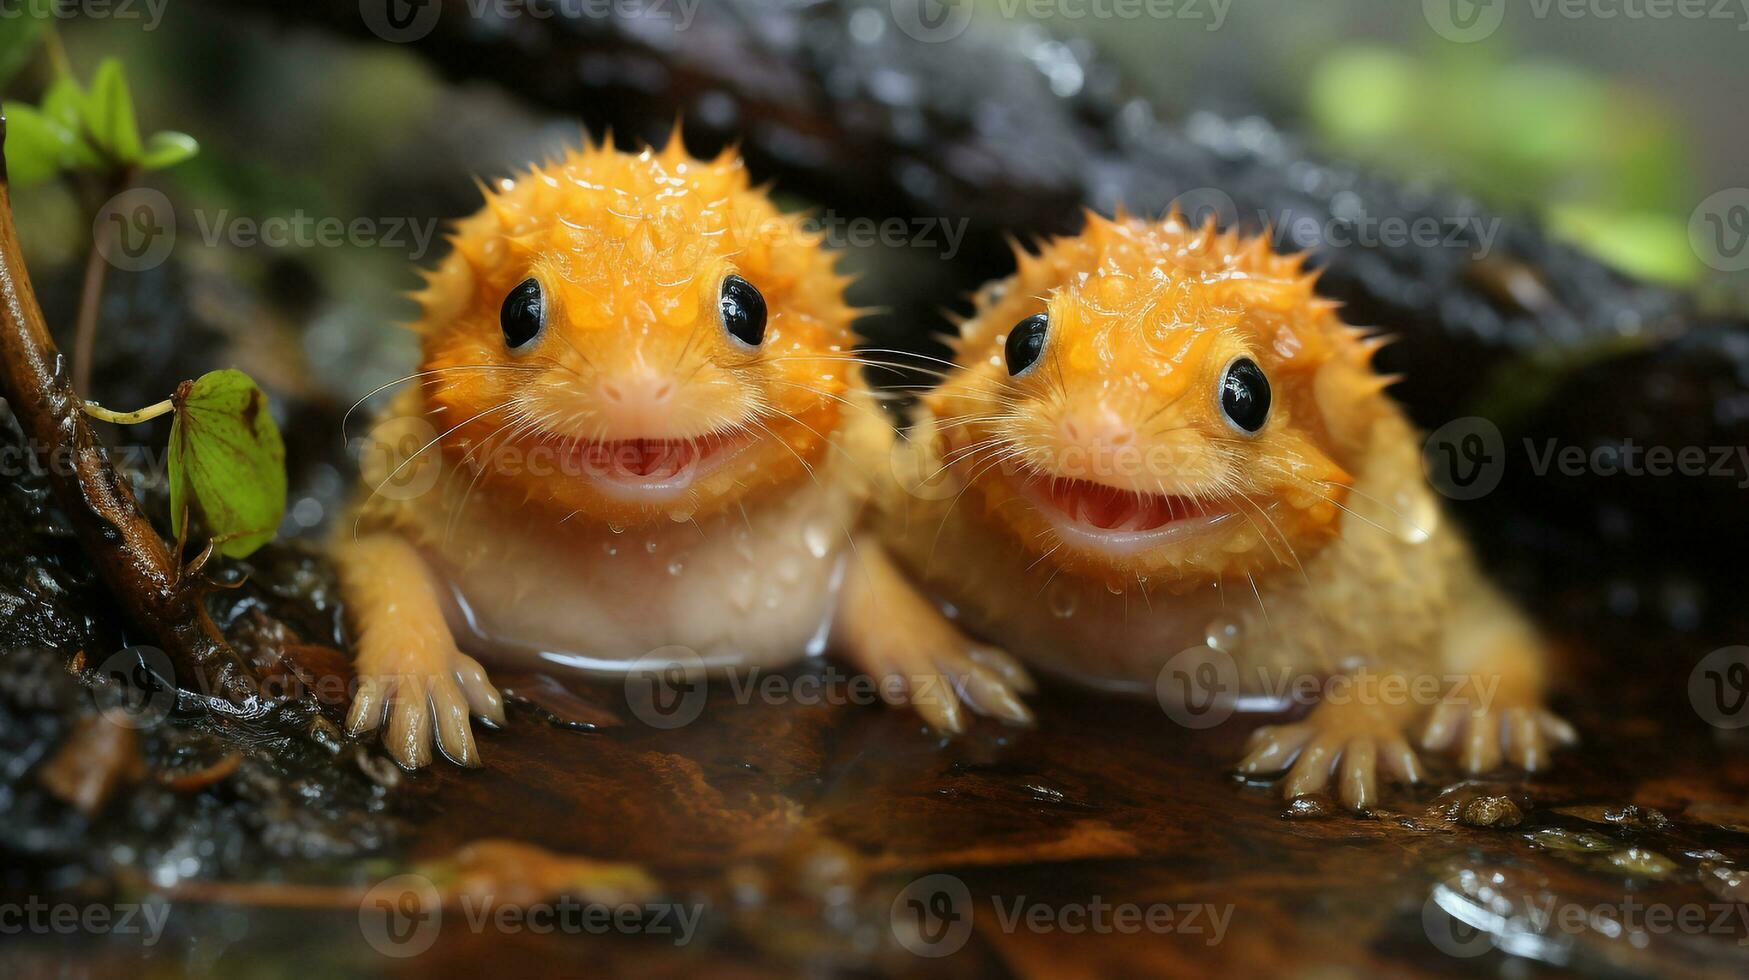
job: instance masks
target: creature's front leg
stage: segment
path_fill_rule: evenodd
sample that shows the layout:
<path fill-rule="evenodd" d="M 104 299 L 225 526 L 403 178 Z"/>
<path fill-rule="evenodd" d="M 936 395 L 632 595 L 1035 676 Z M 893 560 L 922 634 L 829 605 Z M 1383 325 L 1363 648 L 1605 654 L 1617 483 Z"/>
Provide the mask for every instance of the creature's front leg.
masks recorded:
<path fill-rule="evenodd" d="M 1436 664 L 1443 674 L 1369 674 L 1342 686 L 1343 700 L 1319 704 L 1303 723 L 1261 728 L 1252 738 L 1251 750 L 1238 766 L 1241 773 L 1266 774 L 1292 767 L 1281 784 L 1282 794 L 1289 798 L 1323 789 L 1339 773 L 1337 793 L 1346 806 L 1360 811 L 1378 800 L 1377 771 L 1381 766 L 1400 782 L 1420 782 L 1422 769 L 1404 735 L 1422 719 L 1420 745 L 1429 751 L 1453 751 L 1464 769 L 1473 775 L 1489 772 L 1506 760 L 1530 773 L 1547 767 L 1552 749 L 1577 741 L 1572 727 L 1543 706 L 1544 650 L 1533 629 L 1503 601 L 1491 596 L 1465 603 L 1453 617 Z M 1427 712 L 1420 700 L 1422 691 L 1441 691 L 1441 700 Z"/>
<path fill-rule="evenodd" d="M 1488 594 L 1470 602 L 1454 620 L 1444 644 L 1443 663 L 1447 673 L 1445 697 L 1428 716 L 1420 741 L 1429 750 L 1454 752 L 1465 770 L 1476 775 L 1492 770 L 1505 760 L 1530 773 L 1547 768 L 1553 748 L 1573 744 L 1577 739 L 1573 727 L 1544 707 L 1545 648 L 1533 629 L 1503 600 Z"/>
<path fill-rule="evenodd" d="M 835 631 L 840 647 L 877 682 L 883 696 L 893 704 L 910 704 L 936 730 L 958 734 L 966 727 L 961 703 L 980 713 L 1023 724 L 1032 722 L 1032 715 L 1019 696 L 1034 691 L 1033 681 L 1021 666 L 1001 650 L 970 640 L 909 582 L 875 538 L 864 536 L 857 538 L 845 579 Z"/>
<path fill-rule="evenodd" d="M 473 766 L 481 762 L 468 719 L 471 712 L 501 725 L 505 719 L 502 698 L 477 661 L 460 652 L 448 627 L 432 574 L 417 549 L 396 534 L 376 533 L 342 544 L 336 553 L 356 641 L 359 686 L 348 717 L 348 730 L 354 734 L 377 730 L 387 712 L 385 747 L 401 766 L 418 769 L 431 761 L 433 727 L 445 755 L 457 764 Z"/>

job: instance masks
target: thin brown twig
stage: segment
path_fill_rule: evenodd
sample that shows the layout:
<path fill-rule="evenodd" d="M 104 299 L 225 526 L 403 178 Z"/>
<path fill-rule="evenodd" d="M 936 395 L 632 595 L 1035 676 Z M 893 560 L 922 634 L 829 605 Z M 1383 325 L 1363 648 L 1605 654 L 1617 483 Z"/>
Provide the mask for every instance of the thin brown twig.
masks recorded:
<path fill-rule="evenodd" d="M 73 352 L 73 387 L 79 392 L 90 393 L 92 368 L 103 289 L 109 263 L 107 255 L 116 234 L 114 223 L 100 222 L 93 230 L 83 278 L 76 322 Z M 135 180 L 135 170 L 131 168 L 109 186 L 109 196 L 124 192 Z"/>

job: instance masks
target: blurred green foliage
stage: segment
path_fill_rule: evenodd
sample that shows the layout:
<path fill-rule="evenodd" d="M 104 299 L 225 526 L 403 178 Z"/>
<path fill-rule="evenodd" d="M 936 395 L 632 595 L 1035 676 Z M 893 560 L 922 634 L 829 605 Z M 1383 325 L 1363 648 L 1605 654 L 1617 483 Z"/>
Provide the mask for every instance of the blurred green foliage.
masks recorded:
<path fill-rule="evenodd" d="M 101 62 L 88 89 L 83 87 L 70 74 L 60 73 L 47 88 L 38 107 L 9 99 L 3 106 L 8 125 L 5 152 L 8 176 L 15 187 L 44 182 L 63 172 L 117 173 L 135 169 L 147 171 L 164 169 L 194 157 L 199 146 L 191 136 L 177 131 L 159 131 L 143 141 L 139 132 L 132 96 L 119 61 L 110 57 Z"/>
<path fill-rule="evenodd" d="M 16 16 L 8 17 L 0 29 L 0 88 L 4 87 L 33 57 L 47 22 L 45 18 L 33 15 L 27 6 Z"/>
<path fill-rule="evenodd" d="M 1685 136 L 1664 107 L 1633 92 L 1569 67 L 1543 62 L 1511 62 L 1477 48 L 1419 58 L 1386 48 L 1353 45 L 1330 54 L 1316 67 L 1307 90 L 1307 116 L 1315 131 L 1345 153 L 1411 176 L 1434 175 L 1474 190 L 1484 198 L 1540 213 L 1554 232 L 1630 273 L 1678 284 L 1693 282 L 1702 270 L 1687 242 L 1686 224 L 1693 197 Z"/>
<path fill-rule="evenodd" d="M 221 555 L 244 558 L 274 538 L 286 510 L 287 486 L 284 444 L 263 391 L 245 372 L 225 368 L 183 385 L 168 404 L 174 412 L 168 458 L 173 533 L 181 539 L 191 515 L 199 517 Z M 141 139 L 131 91 L 118 58 L 103 58 L 87 88 L 78 84 L 58 50 L 53 74 L 38 105 L 6 100 L 5 157 L 9 182 L 16 187 L 42 183 L 64 175 L 94 173 L 125 184 L 138 172 L 164 169 L 195 157 L 200 147 L 184 132 L 162 131 Z M 38 19 L 23 18 L 23 30 L 9 30 L 0 42 L 0 84 L 30 60 L 43 37 L 55 38 Z M 102 281 L 94 290 L 89 279 L 82 306 L 95 306 Z M 150 408 L 138 414 L 140 422 L 156 415 Z"/>

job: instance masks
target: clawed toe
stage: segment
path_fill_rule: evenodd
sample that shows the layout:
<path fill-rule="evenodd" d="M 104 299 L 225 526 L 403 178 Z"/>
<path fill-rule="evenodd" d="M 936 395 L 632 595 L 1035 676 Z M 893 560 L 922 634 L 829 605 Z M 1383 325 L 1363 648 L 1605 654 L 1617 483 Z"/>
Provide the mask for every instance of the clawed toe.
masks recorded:
<path fill-rule="evenodd" d="M 1021 692 L 1032 690 L 1032 682 L 1023 669 L 998 651 L 986 647 L 962 653 L 957 652 L 926 658 L 926 666 L 919 673 L 894 669 L 886 675 L 899 681 L 903 696 L 892 700 L 913 707 L 933 729 L 950 734 L 961 734 L 967 726 L 966 710 L 1017 724 L 1030 725 L 1035 718 L 1021 698 Z"/>
<path fill-rule="evenodd" d="M 1252 736 L 1248 752 L 1236 769 L 1248 775 L 1265 775 L 1287 771 L 1280 784 L 1281 794 L 1288 799 L 1324 790 L 1335 780 L 1335 792 L 1343 804 L 1351 810 L 1365 810 L 1379 801 L 1378 773 L 1381 768 L 1395 781 L 1408 784 L 1422 782 L 1423 775 L 1417 756 L 1402 736 L 1386 726 L 1371 732 L 1307 723 L 1262 727 Z"/>
<path fill-rule="evenodd" d="M 1423 730 L 1420 745 L 1431 751 L 1452 751 L 1465 771 L 1473 775 L 1489 772 L 1508 762 L 1527 772 L 1540 772 L 1550 766 L 1553 749 L 1573 745 L 1578 735 L 1569 723 L 1542 707 L 1515 705 L 1499 708 L 1477 708 L 1463 701 L 1448 701 L 1436 707 Z"/>
<path fill-rule="evenodd" d="M 479 766 L 482 761 L 472 729 L 471 717 L 477 715 L 501 726 L 505 718 L 502 697 L 477 661 L 458 652 L 446 658 L 452 666 L 425 671 L 370 672 L 361 668 L 358 690 L 347 716 L 347 732 L 356 737 L 381 729 L 384 748 L 401 767 L 416 770 L 432 763 L 434 745 L 453 763 L 469 767 Z"/>

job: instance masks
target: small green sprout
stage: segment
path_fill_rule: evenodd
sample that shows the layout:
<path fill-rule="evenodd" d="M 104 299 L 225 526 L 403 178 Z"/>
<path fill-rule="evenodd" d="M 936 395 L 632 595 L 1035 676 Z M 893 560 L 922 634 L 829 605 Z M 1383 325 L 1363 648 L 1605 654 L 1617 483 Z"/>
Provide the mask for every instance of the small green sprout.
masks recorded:
<path fill-rule="evenodd" d="M 106 174 L 161 170 L 188 160 L 198 153 L 198 144 L 189 134 L 163 130 L 142 141 L 134 111 L 132 97 L 119 60 L 111 58 L 101 62 L 87 90 L 69 75 L 62 75 L 49 85 L 39 107 L 9 100 L 3 104 L 9 132 L 5 150 L 8 173 L 14 186 L 24 186 L 49 180 L 63 173 L 90 172 Z"/>

